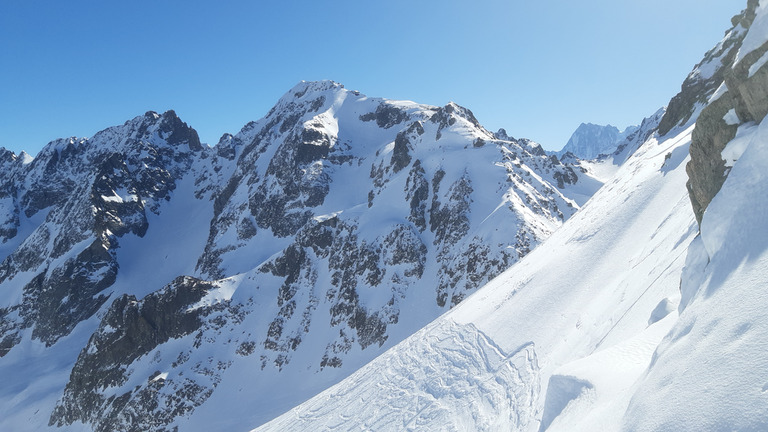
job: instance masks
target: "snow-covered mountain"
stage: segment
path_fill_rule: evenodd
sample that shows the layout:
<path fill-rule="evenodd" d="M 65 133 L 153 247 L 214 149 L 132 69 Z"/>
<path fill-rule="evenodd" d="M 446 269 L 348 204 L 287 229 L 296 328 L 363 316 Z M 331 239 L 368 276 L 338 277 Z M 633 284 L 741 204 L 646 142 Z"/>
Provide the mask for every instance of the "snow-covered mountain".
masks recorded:
<path fill-rule="evenodd" d="M 225 134 L 215 147 L 202 146 L 195 131 L 171 112 L 149 113 L 86 138 L 50 142 L 35 158 L 4 151 L 0 155 L 0 357 L 0 429 L 133 430 L 215 430 L 260 425 L 342 379 L 457 304 L 527 254 L 575 213 L 603 183 L 581 167 L 549 156 L 534 141 L 499 138 L 482 127 L 469 110 L 452 103 L 439 107 L 367 97 L 333 82 L 303 82 L 285 94 L 265 118 L 248 124 L 236 135 Z"/>
<path fill-rule="evenodd" d="M 587 401 L 596 384 L 593 376 L 564 369 L 572 361 L 586 358 L 598 350 L 615 349 L 617 359 L 637 358 L 635 364 L 603 362 L 595 374 L 612 384 L 618 378 L 628 382 L 647 365 L 655 338 L 661 338 L 671 323 L 662 319 L 673 311 L 679 299 L 678 288 L 687 245 L 697 233 L 685 187 L 684 159 L 689 143 L 690 129 L 678 139 L 649 143 L 565 225 L 531 254 L 444 316 L 337 385 L 259 430 L 324 430 L 333 426 L 345 431 L 366 427 L 372 430 L 430 429 L 439 430 L 532 430 L 545 429 L 571 401 L 584 394 Z M 656 323 L 648 342 L 624 354 L 619 345 L 646 331 L 649 321 Z M 665 167 L 664 157 L 668 152 L 677 152 L 676 162 Z M 615 372 L 608 367 L 629 369 Z"/>
<path fill-rule="evenodd" d="M 689 75 L 676 97 L 596 160 L 546 154 L 537 143 L 485 130 L 468 110 L 452 103 L 439 107 L 369 97 L 333 82 L 302 82 L 284 95 L 267 115 L 208 148 L 174 112 L 150 112 L 87 138 L 54 140 L 35 157 L 0 149 L 0 417 L 0 430 L 315 430 L 761 430 L 768 426 L 765 301 L 760 289 L 768 283 L 766 207 L 768 72 L 768 1 L 751 0 L 722 40 Z"/>
<path fill-rule="evenodd" d="M 768 230 L 766 226 L 768 183 L 768 1 L 749 0 L 747 9 L 732 20 L 734 27 L 691 73 L 650 136 L 593 198 L 542 245 L 461 304 L 335 386 L 257 430 L 352 430 L 695 431 L 766 430 L 768 426 L 768 355 L 768 304 L 764 289 L 768 284 Z"/>
<path fill-rule="evenodd" d="M 560 156 L 570 153 L 581 159 L 594 159 L 601 155 L 608 155 L 614 153 L 621 142 L 638 130 L 639 126 L 630 126 L 621 131 L 617 127 L 610 125 L 598 125 L 590 123 L 582 123 L 574 132 L 567 143 L 556 155 Z"/>

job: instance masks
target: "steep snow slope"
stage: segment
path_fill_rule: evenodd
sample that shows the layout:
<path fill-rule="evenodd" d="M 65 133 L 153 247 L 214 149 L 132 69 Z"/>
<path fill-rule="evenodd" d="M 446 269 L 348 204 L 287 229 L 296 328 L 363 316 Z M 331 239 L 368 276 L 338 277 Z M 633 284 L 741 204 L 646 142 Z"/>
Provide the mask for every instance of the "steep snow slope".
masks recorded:
<path fill-rule="evenodd" d="M 537 430 L 544 415 L 545 427 L 576 399 L 583 404 L 620 395 L 651 361 L 652 346 L 670 324 L 663 316 L 674 311 L 679 299 L 678 286 L 688 244 L 697 232 L 685 188 L 685 163 L 691 131 L 691 127 L 661 142 L 651 138 L 592 200 L 539 248 L 447 314 L 342 382 L 258 430 L 290 430 L 355 429 L 398 430 L 421 426 L 437 429 L 478 430 Z M 568 364 L 589 356 L 631 358 L 636 365 L 613 373 L 617 376 L 627 374 L 621 384 L 595 379 L 594 368 Z"/>
<path fill-rule="evenodd" d="M 731 146 L 746 145 L 719 193 L 714 198 L 704 214 L 701 226 L 701 234 L 690 248 L 682 281 L 684 301 L 679 321 L 657 349 L 649 370 L 637 389 L 628 410 L 624 425 L 625 430 L 647 431 L 664 429 L 684 431 L 765 430 L 768 424 L 768 295 L 765 290 L 768 285 L 768 186 L 768 121 L 764 120 L 758 127 L 753 125 Z"/>
<path fill-rule="evenodd" d="M 711 129 L 725 131 L 717 140 L 700 139 L 698 162 L 688 167 L 693 174 L 715 161 L 727 172 L 727 179 L 718 178 L 716 194 L 700 200 L 701 184 L 693 184 L 694 204 L 709 202 L 701 216 L 701 234 L 691 246 L 681 284 L 683 298 L 679 320 L 657 350 L 650 368 L 639 384 L 627 411 L 623 426 L 627 430 L 765 430 L 768 426 L 768 337 L 768 297 L 765 292 L 768 281 L 768 203 L 768 119 L 768 70 L 764 59 L 768 50 L 768 1 L 750 2 L 756 16 L 733 63 L 733 72 L 727 76 L 727 90 L 702 113 Z"/>

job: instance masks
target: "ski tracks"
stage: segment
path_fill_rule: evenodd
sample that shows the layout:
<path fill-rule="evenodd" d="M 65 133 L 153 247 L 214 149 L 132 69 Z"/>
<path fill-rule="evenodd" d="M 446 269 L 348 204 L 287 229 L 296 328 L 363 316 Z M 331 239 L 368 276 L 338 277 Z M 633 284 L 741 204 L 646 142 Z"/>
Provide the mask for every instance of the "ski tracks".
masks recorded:
<path fill-rule="evenodd" d="M 540 390 L 540 377 L 534 343 L 525 344 L 510 354 L 505 353 L 486 335 L 471 324 L 459 324 L 449 320 L 442 320 L 421 331 L 421 337 L 411 338 L 381 356 L 346 380 L 257 430 L 426 430 L 521 430 L 536 420 L 536 408 Z"/>

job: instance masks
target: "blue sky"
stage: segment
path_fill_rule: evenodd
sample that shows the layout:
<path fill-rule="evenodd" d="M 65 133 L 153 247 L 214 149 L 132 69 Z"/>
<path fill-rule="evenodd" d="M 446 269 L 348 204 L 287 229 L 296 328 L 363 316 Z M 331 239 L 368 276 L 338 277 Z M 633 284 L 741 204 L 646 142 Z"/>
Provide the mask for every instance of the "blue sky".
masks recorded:
<path fill-rule="evenodd" d="M 677 93 L 685 76 L 730 26 L 730 18 L 746 6 L 746 0 L 562 0 L 546 1 L 517 0 L 263 1 L 134 0 L 129 2 L 105 1 L 42 1 L 4 0 L 0 2 L 0 146 L 34 154 L 49 141 L 58 137 L 87 136 L 151 110 L 160 112 L 171 109 L 199 132 L 202 140 L 213 145 L 224 132 L 235 133 L 248 122 L 263 117 L 279 97 L 301 80 L 333 79 L 368 95 L 439 105 L 452 101 L 471 109 L 482 124 L 493 131 L 503 126 L 513 136 L 534 139 L 549 149 L 560 149 L 581 121 L 622 126 L 639 123 Z"/>

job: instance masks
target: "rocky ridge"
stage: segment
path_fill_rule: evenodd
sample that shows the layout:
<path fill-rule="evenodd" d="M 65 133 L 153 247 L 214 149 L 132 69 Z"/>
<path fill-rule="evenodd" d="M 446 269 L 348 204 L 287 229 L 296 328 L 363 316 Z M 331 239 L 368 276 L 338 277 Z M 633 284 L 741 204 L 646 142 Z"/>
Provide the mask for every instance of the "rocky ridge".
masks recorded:
<path fill-rule="evenodd" d="M 756 17 L 757 0 L 750 0 L 748 7 L 743 13 L 733 18 L 734 28 L 729 31 L 721 46 L 731 49 L 719 57 L 720 63 L 715 74 L 720 80 L 716 91 L 709 96 L 709 103 L 701 112 L 692 136 L 691 157 L 687 170 L 690 179 L 687 186 L 697 220 L 701 223 L 704 211 L 725 182 L 729 169 L 740 155 L 736 154 L 728 157 L 723 154 L 727 144 L 735 138 L 740 127 L 761 122 L 768 112 L 768 102 L 764 96 L 768 91 L 768 68 L 763 67 L 765 63 L 765 56 L 768 51 L 768 41 L 749 51 L 742 45 L 749 29 Z"/>

